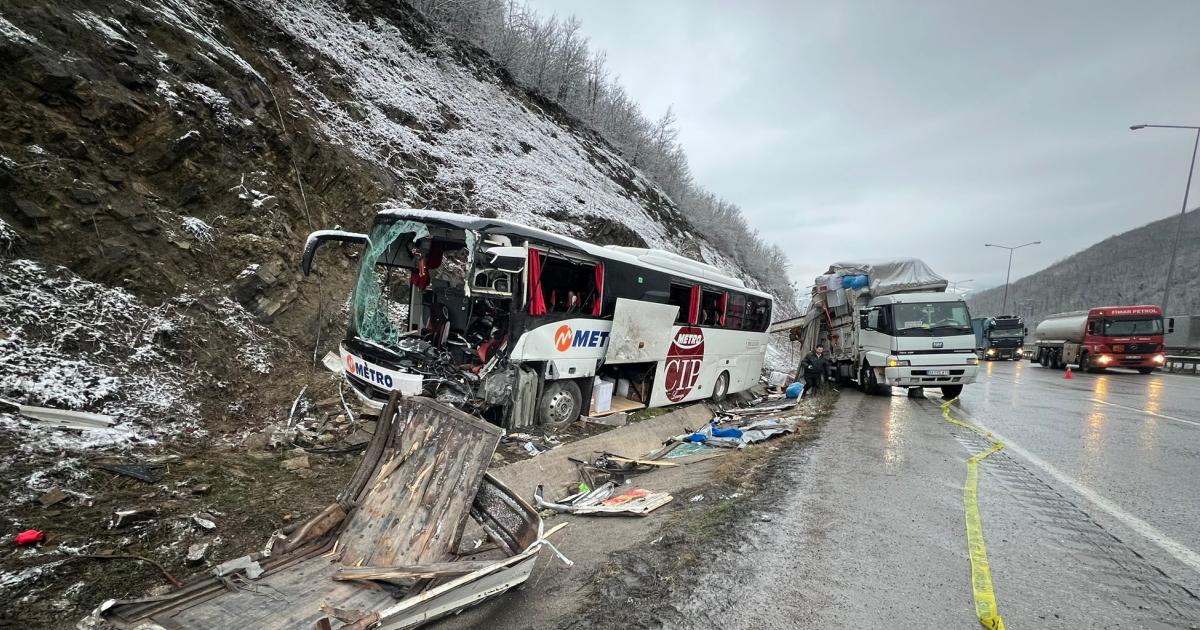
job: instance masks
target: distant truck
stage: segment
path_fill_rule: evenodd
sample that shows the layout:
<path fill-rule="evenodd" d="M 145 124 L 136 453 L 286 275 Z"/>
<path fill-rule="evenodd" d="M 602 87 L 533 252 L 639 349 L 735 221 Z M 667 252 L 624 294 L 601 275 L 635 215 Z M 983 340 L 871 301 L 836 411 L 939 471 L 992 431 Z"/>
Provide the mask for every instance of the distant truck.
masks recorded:
<path fill-rule="evenodd" d="M 972 318 L 972 325 L 976 338 L 976 343 L 982 358 L 988 360 L 1020 360 L 1023 353 L 1024 338 L 1027 333 L 1023 320 L 1018 316 L 999 316 L 990 318 Z"/>
<path fill-rule="evenodd" d="M 1192 356 L 1200 356 L 1200 316 L 1195 315 L 1191 316 L 1170 316 L 1165 318 L 1165 329 L 1164 338 L 1165 352 L 1169 355 Z"/>
<path fill-rule="evenodd" d="M 918 259 L 898 259 L 884 261 L 835 263 L 816 283 L 811 304 L 802 327 L 802 350 L 805 354 L 818 344 L 826 346 L 835 370 L 834 377 L 842 382 L 853 382 L 869 394 L 888 394 L 892 387 L 919 388 L 939 388 L 944 398 L 957 398 L 965 385 L 975 381 L 979 362 L 968 308 L 959 295 L 945 292 L 947 281 Z"/>
<path fill-rule="evenodd" d="M 1033 360 L 1046 367 L 1060 369 L 1073 365 L 1088 371 L 1098 371 L 1108 368 L 1129 368 L 1146 375 L 1165 364 L 1162 310 L 1154 305 L 1137 306 L 1113 306 L 1053 315 L 1039 323 L 1035 331 L 1035 352 Z"/>

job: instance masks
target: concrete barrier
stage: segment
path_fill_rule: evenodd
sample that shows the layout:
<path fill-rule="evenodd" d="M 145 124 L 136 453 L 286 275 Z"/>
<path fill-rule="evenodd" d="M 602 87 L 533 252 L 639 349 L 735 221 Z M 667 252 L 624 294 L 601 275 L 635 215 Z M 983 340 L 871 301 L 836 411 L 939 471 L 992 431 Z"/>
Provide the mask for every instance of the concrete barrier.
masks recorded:
<path fill-rule="evenodd" d="M 491 473 L 520 496 L 531 500 L 537 484 L 545 485 L 547 497 L 558 497 L 568 485 L 580 482 L 576 465 L 567 458 L 589 461 L 598 453 L 607 452 L 631 458 L 637 458 L 659 447 L 667 438 L 698 429 L 713 418 L 713 413 L 705 404 L 699 403 L 678 409 L 652 419 L 631 424 L 552 449 L 528 460 L 512 463 L 492 470 Z"/>

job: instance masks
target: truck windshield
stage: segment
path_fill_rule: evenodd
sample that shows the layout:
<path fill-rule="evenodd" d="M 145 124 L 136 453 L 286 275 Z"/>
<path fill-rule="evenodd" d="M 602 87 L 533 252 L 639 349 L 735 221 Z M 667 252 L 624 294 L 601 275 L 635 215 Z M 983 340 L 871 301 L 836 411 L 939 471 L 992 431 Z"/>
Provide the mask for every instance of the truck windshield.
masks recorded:
<path fill-rule="evenodd" d="M 1024 335 L 1022 328 L 999 328 L 997 329 L 993 329 L 990 334 L 992 338 L 1006 338 L 1023 337 Z"/>
<path fill-rule="evenodd" d="M 1103 321 L 1104 336 L 1152 335 L 1163 334 L 1162 318 L 1130 318 L 1128 319 L 1107 319 Z"/>
<path fill-rule="evenodd" d="M 907 303 L 893 305 L 893 318 L 896 336 L 933 336 L 963 334 L 973 334 L 968 308 L 964 302 L 953 302 Z"/>

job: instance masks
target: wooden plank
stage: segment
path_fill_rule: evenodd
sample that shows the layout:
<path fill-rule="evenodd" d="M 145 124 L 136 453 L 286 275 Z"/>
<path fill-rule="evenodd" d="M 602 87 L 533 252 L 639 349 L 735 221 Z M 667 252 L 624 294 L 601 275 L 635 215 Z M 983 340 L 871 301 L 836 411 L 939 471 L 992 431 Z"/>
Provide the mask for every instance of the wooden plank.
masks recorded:
<path fill-rule="evenodd" d="M 500 428 L 426 397 L 403 398 L 397 406 L 399 429 L 376 474 L 357 502 L 358 506 L 340 539 L 342 546 L 342 565 L 350 567 L 375 566 L 413 566 L 442 562 L 453 557 L 474 496 L 479 489 L 501 434 Z"/>
<path fill-rule="evenodd" d="M 616 413 L 625 412 L 646 408 L 646 404 L 638 402 L 622 397 L 614 395 L 611 400 L 610 410 L 602 412 L 592 412 L 588 414 L 593 417 L 602 417 Z"/>
<path fill-rule="evenodd" d="M 632 459 L 619 456 L 608 453 L 605 453 L 605 457 L 610 460 L 620 463 L 628 463 L 638 465 L 643 465 L 665 467 L 669 467 L 678 466 L 678 463 L 655 460 Z"/>
<path fill-rule="evenodd" d="M 396 581 L 459 576 L 477 571 L 495 564 L 495 560 L 487 561 L 467 561 L 432 563 L 423 565 L 401 566 L 369 566 L 339 569 L 333 576 L 333 580 L 369 580 Z"/>

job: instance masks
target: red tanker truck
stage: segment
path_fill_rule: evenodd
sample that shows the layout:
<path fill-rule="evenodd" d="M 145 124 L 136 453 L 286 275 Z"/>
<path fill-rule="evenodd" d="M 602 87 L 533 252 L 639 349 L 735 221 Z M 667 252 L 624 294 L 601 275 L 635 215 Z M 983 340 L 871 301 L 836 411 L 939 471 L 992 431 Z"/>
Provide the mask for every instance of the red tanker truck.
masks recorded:
<path fill-rule="evenodd" d="M 1046 367 L 1062 369 L 1072 364 L 1091 372 L 1108 368 L 1128 368 L 1147 374 L 1164 364 L 1163 321 L 1161 308 L 1151 305 L 1136 306 L 1113 306 L 1053 315 L 1039 323 L 1035 331 L 1035 351 L 1032 360 Z"/>

